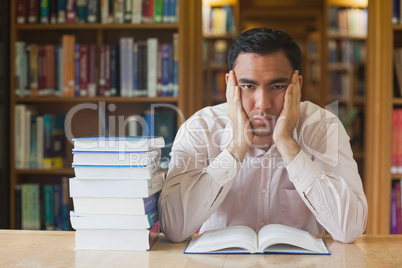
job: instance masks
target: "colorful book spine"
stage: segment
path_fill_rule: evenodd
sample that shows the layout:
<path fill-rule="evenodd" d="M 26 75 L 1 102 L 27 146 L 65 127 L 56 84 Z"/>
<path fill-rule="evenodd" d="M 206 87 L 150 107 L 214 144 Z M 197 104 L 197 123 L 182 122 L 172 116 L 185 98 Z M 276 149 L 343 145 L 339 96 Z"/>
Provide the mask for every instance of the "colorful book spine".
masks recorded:
<path fill-rule="evenodd" d="M 98 0 L 86 0 L 88 1 L 87 10 L 87 22 L 90 23 L 96 23 L 99 21 L 98 18 Z"/>
<path fill-rule="evenodd" d="M 33 23 L 38 23 L 39 17 L 39 4 L 38 0 L 28 0 L 28 14 L 27 12 L 28 19 L 28 23 L 35 24 Z"/>
<path fill-rule="evenodd" d="M 75 80 L 74 87 L 74 96 L 78 97 L 80 94 L 81 89 L 80 86 L 80 71 L 81 73 L 80 66 L 80 44 L 75 44 L 74 51 L 74 82 Z"/>
<path fill-rule="evenodd" d="M 80 51 L 79 68 L 80 70 L 79 75 L 79 79 L 80 89 L 79 96 L 88 96 L 88 52 L 89 48 L 88 44 L 80 44 Z"/>
<path fill-rule="evenodd" d="M 86 23 L 87 21 L 87 0 L 77 0 L 76 17 L 76 22 L 79 23 Z"/>
<path fill-rule="evenodd" d="M 40 17 L 40 22 L 43 24 L 48 24 L 49 22 L 49 17 L 50 19 L 49 12 L 49 5 L 51 0 L 40 0 L 40 13 L 39 11 Z"/>
<path fill-rule="evenodd" d="M 16 2 L 15 0 L 16 8 L 16 23 L 19 24 L 25 24 L 27 20 L 27 0 L 17 0 Z"/>
<path fill-rule="evenodd" d="M 66 11 L 66 1 L 68 0 L 57 0 L 57 22 L 61 24 L 67 23 L 66 22 L 66 16 L 67 18 Z"/>

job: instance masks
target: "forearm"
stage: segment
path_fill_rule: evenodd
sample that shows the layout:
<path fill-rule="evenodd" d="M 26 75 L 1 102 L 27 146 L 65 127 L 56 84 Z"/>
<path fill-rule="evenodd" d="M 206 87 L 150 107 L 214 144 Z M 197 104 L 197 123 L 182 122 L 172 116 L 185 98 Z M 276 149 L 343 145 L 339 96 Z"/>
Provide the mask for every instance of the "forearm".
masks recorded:
<path fill-rule="evenodd" d="M 193 164 L 185 170 L 172 167 L 159 199 L 159 217 L 163 232 L 171 241 L 180 242 L 192 235 L 210 216 L 224 199 L 231 186 L 239 168 L 237 163 L 226 149 L 221 154 L 216 157 L 209 165 L 204 168 L 198 168 Z"/>
<path fill-rule="evenodd" d="M 366 225 L 367 215 L 367 202 L 361 185 L 361 181 L 356 168 L 353 164 L 343 161 L 341 155 L 338 167 L 330 168 L 326 170 L 323 165 L 318 165 L 307 156 L 304 152 L 300 152 L 288 168 L 289 172 L 289 178 L 294 184 L 296 189 L 304 202 L 314 214 L 317 220 L 332 236 L 336 240 L 347 243 L 356 240 L 364 231 Z"/>

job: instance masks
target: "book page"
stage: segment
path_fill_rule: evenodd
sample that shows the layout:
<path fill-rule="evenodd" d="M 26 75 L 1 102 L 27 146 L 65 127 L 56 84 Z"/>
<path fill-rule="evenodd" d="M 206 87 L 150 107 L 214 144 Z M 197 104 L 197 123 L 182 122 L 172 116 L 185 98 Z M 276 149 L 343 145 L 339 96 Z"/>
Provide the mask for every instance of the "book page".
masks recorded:
<path fill-rule="evenodd" d="M 322 239 L 317 239 L 307 232 L 302 230 L 287 226 L 278 224 L 272 224 L 263 227 L 259 232 L 259 247 L 260 251 L 270 251 L 270 246 L 275 245 L 281 244 L 280 246 L 276 246 L 276 250 L 274 247 L 272 250 L 280 252 L 299 253 L 308 253 L 302 250 L 297 250 L 297 248 L 293 247 L 286 248 L 285 244 L 294 246 L 309 250 L 312 253 L 329 253 Z"/>
<path fill-rule="evenodd" d="M 242 248 L 246 250 L 251 253 L 256 252 L 257 241 L 257 237 L 255 231 L 250 228 L 246 226 L 234 226 L 216 230 L 207 231 L 200 236 L 192 239 L 189 244 L 184 253 L 200 253 L 205 252 L 218 251 L 223 249 L 234 248 Z M 223 251 L 226 253 L 235 252 L 240 252 L 233 249 Z"/>

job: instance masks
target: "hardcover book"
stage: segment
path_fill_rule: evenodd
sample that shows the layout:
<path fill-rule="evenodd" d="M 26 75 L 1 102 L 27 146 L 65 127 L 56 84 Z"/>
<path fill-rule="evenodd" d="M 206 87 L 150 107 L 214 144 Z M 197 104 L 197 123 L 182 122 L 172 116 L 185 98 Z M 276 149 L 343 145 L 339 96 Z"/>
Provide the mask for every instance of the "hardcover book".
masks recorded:
<path fill-rule="evenodd" d="M 159 171 L 150 179 L 138 179 L 134 180 L 130 179 L 123 179 L 119 180 L 113 179 L 93 179 L 89 180 L 73 178 L 70 179 L 70 197 L 119 197 L 123 198 L 146 197 L 150 196 L 162 189 L 164 177 L 164 172 Z"/>
<path fill-rule="evenodd" d="M 159 148 L 163 148 L 165 145 L 163 137 L 122 137 L 117 136 L 113 137 L 102 136 L 100 137 L 87 137 L 77 138 L 73 139 L 74 145 L 74 149 L 78 150 L 87 151 L 146 151 Z"/>
<path fill-rule="evenodd" d="M 98 180 L 107 179 L 111 180 L 122 179 L 144 179 L 142 180 L 150 179 L 155 173 L 158 168 L 158 163 L 153 163 L 150 165 L 116 165 L 112 166 L 108 165 L 97 166 L 91 165 L 75 165 L 71 166 L 74 168 L 75 174 L 79 179 L 94 179 Z"/>
<path fill-rule="evenodd" d="M 159 161 L 161 154 L 161 149 L 153 149 L 155 150 L 148 151 L 132 152 L 126 151 L 122 152 L 108 151 L 79 151 L 73 150 L 73 165 L 111 165 L 146 166 L 151 165 Z"/>
<path fill-rule="evenodd" d="M 159 235 L 159 222 L 156 222 L 151 229 L 135 230 L 132 229 L 126 230 L 100 229 L 102 230 L 90 229 L 77 229 L 75 235 L 76 249 L 105 250 L 150 250 L 156 241 Z"/>
<path fill-rule="evenodd" d="M 148 213 L 156 208 L 157 206 L 159 195 L 159 191 L 149 197 L 143 198 L 111 198 L 74 197 L 73 199 L 74 211 L 75 213 L 92 214 L 102 214 L 125 215 L 143 215 Z"/>
<path fill-rule="evenodd" d="M 245 226 L 233 226 L 226 228 L 208 231 L 196 238 L 192 238 L 184 252 L 186 254 L 224 254 L 273 253 L 298 254 L 308 254 L 331 255 L 322 239 L 316 238 L 305 231 L 279 224 L 269 224 L 260 229 L 258 235 L 252 228 Z"/>
<path fill-rule="evenodd" d="M 73 229 L 147 229 L 151 228 L 158 219 L 157 209 L 156 208 L 146 214 L 140 215 L 109 214 L 92 214 L 78 213 L 71 211 L 70 214 L 70 218 Z"/>

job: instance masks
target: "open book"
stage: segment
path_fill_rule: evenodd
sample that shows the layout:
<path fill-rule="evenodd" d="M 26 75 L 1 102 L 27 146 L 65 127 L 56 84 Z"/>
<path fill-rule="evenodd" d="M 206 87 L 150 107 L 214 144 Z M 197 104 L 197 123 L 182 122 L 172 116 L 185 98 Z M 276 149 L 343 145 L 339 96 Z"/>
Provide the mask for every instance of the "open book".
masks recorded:
<path fill-rule="evenodd" d="M 199 254 L 203 253 L 216 254 L 251 253 L 276 253 L 299 254 L 312 254 L 331 255 L 323 240 L 315 237 L 305 231 L 279 224 L 270 224 L 261 228 L 257 236 L 254 230 L 246 226 L 236 226 L 215 230 L 207 231 L 198 237 L 192 238 L 184 252 L 186 254 Z"/>

